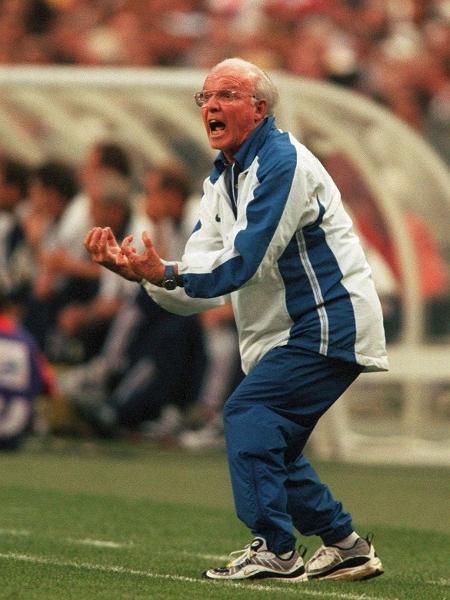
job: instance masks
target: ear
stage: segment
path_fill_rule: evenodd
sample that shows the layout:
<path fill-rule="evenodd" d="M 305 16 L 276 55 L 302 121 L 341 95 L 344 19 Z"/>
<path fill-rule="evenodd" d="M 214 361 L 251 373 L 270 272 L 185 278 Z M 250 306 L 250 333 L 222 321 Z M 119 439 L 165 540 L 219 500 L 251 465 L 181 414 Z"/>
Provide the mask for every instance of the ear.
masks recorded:
<path fill-rule="evenodd" d="M 266 115 L 267 111 L 267 101 L 263 99 L 255 101 L 255 121 L 258 122 L 262 120 Z"/>

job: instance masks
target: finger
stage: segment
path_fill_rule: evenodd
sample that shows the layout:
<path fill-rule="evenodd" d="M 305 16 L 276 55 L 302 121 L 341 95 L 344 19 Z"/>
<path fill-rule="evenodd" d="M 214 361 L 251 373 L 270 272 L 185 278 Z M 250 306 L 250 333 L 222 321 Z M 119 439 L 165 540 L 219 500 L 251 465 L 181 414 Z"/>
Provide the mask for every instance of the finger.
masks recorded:
<path fill-rule="evenodd" d="M 133 235 L 129 235 L 124 238 L 124 239 L 121 245 L 121 252 L 126 256 L 128 256 L 132 254 L 136 254 L 136 249 L 130 245 L 133 240 Z"/>
<path fill-rule="evenodd" d="M 131 242 L 132 242 L 134 238 L 133 235 L 129 235 L 125 237 L 122 243 L 122 245 L 124 245 L 129 246 Z"/>
<path fill-rule="evenodd" d="M 127 235 L 123 240 L 121 244 L 120 245 L 121 250 L 125 250 L 127 251 L 131 249 L 132 248 L 131 243 L 133 240 L 133 236 L 131 235 Z"/>
<path fill-rule="evenodd" d="M 98 243 L 99 237 L 101 234 L 101 229 L 97 227 L 91 230 L 86 241 L 86 246 L 89 251 L 94 251 L 95 247 Z"/>
<path fill-rule="evenodd" d="M 99 239 L 98 241 L 102 248 L 104 248 L 107 246 L 109 234 L 107 228 L 103 228 L 99 237 Z"/>
<path fill-rule="evenodd" d="M 116 245 L 117 243 L 117 241 L 111 228 L 109 227 L 106 228 L 107 242 L 107 243 L 111 245 Z"/>
<path fill-rule="evenodd" d="M 116 257 L 116 263 L 120 266 L 125 266 L 129 265 L 129 262 L 128 257 L 127 257 L 122 253 L 118 253 Z"/>
<path fill-rule="evenodd" d="M 142 234 L 142 240 L 146 249 L 153 249 L 153 244 L 147 232 L 145 230 Z"/>
<path fill-rule="evenodd" d="M 91 245 L 93 237 L 94 237 L 96 232 L 97 228 L 92 228 L 87 234 L 84 240 L 85 247 Z"/>
<path fill-rule="evenodd" d="M 84 238 L 84 242 L 83 242 L 85 246 L 89 245 L 90 239 L 92 236 L 93 231 L 91 229 L 86 235 Z"/>

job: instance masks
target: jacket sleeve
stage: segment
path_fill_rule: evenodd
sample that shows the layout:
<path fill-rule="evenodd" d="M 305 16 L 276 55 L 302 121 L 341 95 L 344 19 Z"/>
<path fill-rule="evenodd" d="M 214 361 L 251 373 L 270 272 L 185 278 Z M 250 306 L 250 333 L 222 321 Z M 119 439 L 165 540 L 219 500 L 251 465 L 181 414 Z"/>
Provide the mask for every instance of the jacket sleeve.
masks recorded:
<path fill-rule="evenodd" d="M 193 298 L 187 295 L 183 288 L 179 287 L 172 291 L 169 291 L 145 281 L 141 284 L 146 292 L 150 295 L 153 300 L 163 308 L 168 311 L 175 314 L 186 316 L 201 312 L 225 304 L 226 299 L 222 297 L 210 298 Z"/>
<path fill-rule="evenodd" d="M 200 215 L 200 226 L 193 234 L 187 244 L 185 253 L 179 267 L 179 271 L 186 294 L 192 297 L 209 298 L 228 294 L 242 287 L 254 277 L 263 262 L 275 262 L 293 235 L 298 225 L 301 213 L 301 197 L 294 214 L 284 218 L 285 207 L 292 194 L 292 188 L 296 170 L 296 154 L 294 146 L 288 145 L 281 155 L 272 153 L 267 158 L 253 164 L 247 176 L 251 178 L 244 197 L 240 194 L 238 201 L 238 216 L 235 224 L 223 242 L 207 202 L 207 196 L 203 197 Z M 269 250 L 275 234 L 281 227 L 284 231 L 282 243 L 275 254 Z"/>

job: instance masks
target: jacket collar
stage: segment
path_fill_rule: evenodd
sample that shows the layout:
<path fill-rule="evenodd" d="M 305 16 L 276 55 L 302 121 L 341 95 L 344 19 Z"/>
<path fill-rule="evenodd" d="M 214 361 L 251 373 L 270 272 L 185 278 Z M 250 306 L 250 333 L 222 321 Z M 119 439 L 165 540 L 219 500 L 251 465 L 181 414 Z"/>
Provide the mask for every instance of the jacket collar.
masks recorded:
<path fill-rule="evenodd" d="M 235 160 L 240 172 L 244 171 L 249 168 L 270 131 L 275 127 L 275 118 L 271 116 L 264 119 L 250 134 L 245 140 L 235 155 Z M 226 159 L 222 151 L 217 156 L 213 164 L 213 168 L 210 175 L 210 179 L 213 184 L 217 181 L 226 168 L 230 164 Z"/>

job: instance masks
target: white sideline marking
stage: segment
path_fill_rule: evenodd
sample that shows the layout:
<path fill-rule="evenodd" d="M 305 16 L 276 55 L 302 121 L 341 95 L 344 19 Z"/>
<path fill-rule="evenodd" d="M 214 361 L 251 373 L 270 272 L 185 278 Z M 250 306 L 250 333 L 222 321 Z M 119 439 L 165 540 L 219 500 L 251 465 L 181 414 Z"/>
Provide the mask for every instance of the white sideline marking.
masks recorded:
<path fill-rule="evenodd" d="M 186 556 L 193 556 L 193 557 L 207 560 L 216 561 L 229 561 L 229 555 L 213 555 L 211 554 L 193 553 L 186 550 L 183 550 L 181 553 Z"/>
<path fill-rule="evenodd" d="M 79 539 L 69 537 L 64 540 L 70 544 L 84 545 L 88 546 L 104 548 L 119 549 L 125 548 L 133 546 L 132 542 L 127 543 L 108 540 L 94 539 L 89 538 Z M 182 553 L 187 556 L 194 556 L 201 559 L 216 561 L 225 561 L 229 559 L 229 555 L 198 554 L 184 551 Z M 23 536 L 28 536 L 32 535 L 31 531 L 23 529 L 0 528 L 0 535 Z"/>
<path fill-rule="evenodd" d="M 289 582 L 282 586 L 278 587 L 271 586 L 267 587 L 261 584 L 230 582 L 213 582 L 201 579 L 178 575 L 153 573 L 152 572 L 130 569 L 120 566 L 83 563 L 72 561 L 63 561 L 58 559 L 14 553 L 0 553 L 0 558 L 8 560 L 22 561 L 37 564 L 48 565 L 60 567 L 68 567 L 108 573 L 119 573 L 127 575 L 134 575 L 148 578 L 206 585 L 229 585 L 238 588 L 250 590 L 256 590 L 273 594 L 274 591 L 281 591 L 298 595 L 298 591 L 301 587 L 302 594 L 306 596 L 323 597 L 329 598 L 331 597 L 343 600 L 399 600 L 396 598 L 389 598 L 378 596 L 369 596 L 365 594 L 356 594 L 333 592 L 324 592 L 317 590 L 307 589 L 308 583 L 289 584 L 293 586 L 288 588 Z"/>
<path fill-rule="evenodd" d="M 30 536 L 31 532 L 27 530 L 21 529 L 16 529 L 0 528 L 0 535 L 24 536 Z"/>
<path fill-rule="evenodd" d="M 436 580 L 427 580 L 426 583 L 429 584 L 441 586 L 450 586 L 450 579 L 446 579 L 441 577 L 442 578 L 440 578 Z"/>
<path fill-rule="evenodd" d="M 118 549 L 130 547 L 134 544 L 130 543 L 121 543 L 108 540 L 104 540 L 87 538 L 82 539 L 70 538 L 66 538 L 66 542 L 71 544 L 75 544 L 91 546 L 96 547 Z M 31 536 L 32 532 L 28 530 L 22 529 L 0 528 L 0 535 L 21 536 Z"/>
<path fill-rule="evenodd" d="M 106 540 L 91 539 L 89 538 L 82 539 L 66 538 L 67 543 L 97 547 L 119 549 L 129 547 L 133 545 L 132 543 L 122 543 Z"/>
<path fill-rule="evenodd" d="M 70 544 L 84 545 L 88 546 L 104 548 L 119 549 L 125 548 L 133 546 L 133 542 L 126 543 L 107 540 L 93 539 L 89 538 L 79 539 L 69 537 L 64 540 Z M 191 553 L 187 551 L 183 551 L 183 554 L 193 556 L 202 559 L 216 561 L 225 561 L 229 559 L 228 555 L 198 554 Z M 23 529 L 0 528 L 0 535 L 23 536 L 28 536 L 32 535 L 31 531 Z"/>

